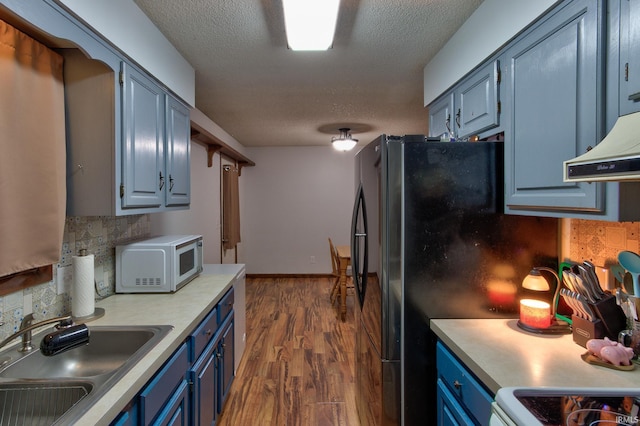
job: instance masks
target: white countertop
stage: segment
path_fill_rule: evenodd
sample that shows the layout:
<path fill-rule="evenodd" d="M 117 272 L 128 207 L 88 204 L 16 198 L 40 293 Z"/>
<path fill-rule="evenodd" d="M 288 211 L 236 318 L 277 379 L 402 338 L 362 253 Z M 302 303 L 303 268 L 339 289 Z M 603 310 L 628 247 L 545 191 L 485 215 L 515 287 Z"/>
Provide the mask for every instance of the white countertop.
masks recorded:
<path fill-rule="evenodd" d="M 632 371 L 621 371 L 599 366 L 588 364 L 581 359 L 580 355 L 586 352 L 585 348 L 574 343 L 571 335 L 539 335 L 526 332 L 516 326 L 517 320 L 493 319 L 439 319 L 431 321 L 431 329 L 494 394 L 502 387 L 563 387 L 640 388 L 640 365 Z"/>
<path fill-rule="evenodd" d="M 122 410 L 180 345 L 221 298 L 231 286 L 234 278 L 245 265 L 225 265 L 224 273 L 213 275 L 206 274 L 221 270 L 214 267 L 203 274 L 175 293 L 167 294 L 116 294 L 96 303 L 96 307 L 105 308 L 105 316 L 86 324 L 90 327 L 101 325 L 171 325 L 175 327 L 167 335 L 98 401 L 78 420 L 77 425 L 108 425 Z"/>

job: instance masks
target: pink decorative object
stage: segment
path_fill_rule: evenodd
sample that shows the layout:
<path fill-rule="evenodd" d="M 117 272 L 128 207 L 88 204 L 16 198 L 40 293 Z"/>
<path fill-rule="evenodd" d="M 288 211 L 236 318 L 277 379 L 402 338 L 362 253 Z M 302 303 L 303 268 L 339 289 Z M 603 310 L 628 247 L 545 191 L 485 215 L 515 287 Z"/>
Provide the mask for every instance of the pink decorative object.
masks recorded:
<path fill-rule="evenodd" d="M 606 337 L 603 339 L 591 339 L 586 342 L 586 347 L 590 353 L 600 357 L 600 353 L 602 349 L 607 346 L 614 346 L 619 343 L 612 341 Z"/>
<path fill-rule="evenodd" d="M 632 348 L 628 348 L 622 345 L 616 344 L 617 345 L 606 346 L 601 349 L 600 354 L 600 358 L 614 365 L 630 365 L 633 357 L 634 353 Z"/>

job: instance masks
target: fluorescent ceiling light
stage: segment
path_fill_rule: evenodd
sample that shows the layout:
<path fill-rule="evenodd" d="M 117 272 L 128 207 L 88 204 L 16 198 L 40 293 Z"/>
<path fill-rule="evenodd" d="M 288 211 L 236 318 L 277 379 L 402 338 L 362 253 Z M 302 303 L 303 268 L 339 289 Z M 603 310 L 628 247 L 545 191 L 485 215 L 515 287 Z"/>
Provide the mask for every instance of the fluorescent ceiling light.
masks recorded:
<path fill-rule="evenodd" d="M 340 0 L 282 0 L 283 4 L 285 25 L 286 29 L 288 44 L 292 50 L 326 50 L 330 48 L 333 42 Z"/>

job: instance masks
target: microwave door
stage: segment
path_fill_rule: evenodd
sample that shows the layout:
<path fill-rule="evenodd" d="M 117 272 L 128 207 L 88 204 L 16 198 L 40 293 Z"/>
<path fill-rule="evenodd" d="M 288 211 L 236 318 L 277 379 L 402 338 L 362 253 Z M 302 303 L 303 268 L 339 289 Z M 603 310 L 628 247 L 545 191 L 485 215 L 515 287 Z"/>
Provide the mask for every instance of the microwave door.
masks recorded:
<path fill-rule="evenodd" d="M 198 275 L 202 270 L 202 240 L 189 242 L 177 247 L 176 252 L 176 263 L 175 267 L 176 283 L 176 290 L 190 281 Z"/>

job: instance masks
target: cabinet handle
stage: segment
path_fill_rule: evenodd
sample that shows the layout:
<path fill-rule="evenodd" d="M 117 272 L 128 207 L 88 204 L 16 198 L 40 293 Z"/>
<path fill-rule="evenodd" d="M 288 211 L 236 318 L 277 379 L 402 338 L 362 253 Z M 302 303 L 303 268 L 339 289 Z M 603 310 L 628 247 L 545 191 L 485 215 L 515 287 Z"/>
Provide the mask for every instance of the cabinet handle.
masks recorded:
<path fill-rule="evenodd" d="M 174 184 L 174 180 L 170 174 L 169 177 L 169 184 L 170 182 L 169 191 L 171 192 L 173 188 Z"/>
<path fill-rule="evenodd" d="M 458 128 L 460 128 L 460 121 L 461 113 L 461 109 L 459 108 L 456 114 L 456 123 Z"/>
<path fill-rule="evenodd" d="M 212 331 L 213 330 L 209 329 L 205 331 L 205 335 L 207 336 L 211 336 L 212 335 Z"/>
<path fill-rule="evenodd" d="M 448 117 L 447 118 L 445 122 L 445 125 L 450 136 L 451 135 L 452 135 L 450 124 L 450 114 L 446 116 Z"/>
<path fill-rule="evenodd" d="M 160 173 L 159 171 L 159 190 L 162 190 L 164 186 L 164 178 L 161 171 Z"/>
<path fill-rule="evenodd" d="M 459 390 L 462 386 L 462 385 L 458 380 L 454 380 L 453 385 L 455 388 Z"/>

